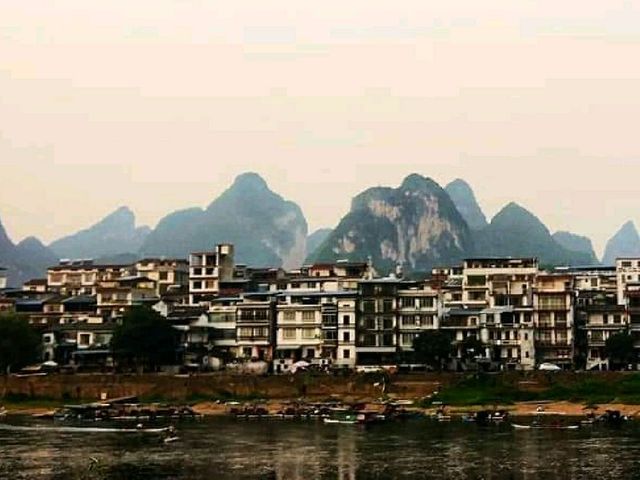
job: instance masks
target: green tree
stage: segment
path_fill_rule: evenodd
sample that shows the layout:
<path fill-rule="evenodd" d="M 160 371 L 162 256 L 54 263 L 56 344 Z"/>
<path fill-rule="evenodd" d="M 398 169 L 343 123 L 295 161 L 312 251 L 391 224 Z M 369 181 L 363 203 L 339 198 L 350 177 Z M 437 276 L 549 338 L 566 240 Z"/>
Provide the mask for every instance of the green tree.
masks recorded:
<path fill-rule="evenodd" d="M 447 333 L 440 331 L 425 331 L 414 338 L 413 345 L 416 360 L 432 367 L 436 369 L 441 370 L 446 362 L 451 358 L 453 349 L 451 339 Z"/>
<path fill-rule="evenodd" d="M 42 344 L 40 335 L 21 317 L 13 314 L 4 314 L 0 316 L 0 369 L 8 374 L 23 367 L 35 362 L 39 359 Z"/>
<path fill-rule="evenodd" d="M 615 369 L 618 368 L 624 368 L 629 364 L 635 362 L 636 358 L 633 338 L 626 332 L 621 332 L 610 336 L 606 341 L 604 351 L 605 357 L 609 359 L 610 366 Z"/>
<path fill-rule="evenodd" d="M 462 341 L 461 346 L 461 356 L 463 361 L 466 362 L 474 361 L 476 358 L 484 352 L 484 345 L 479 339 L 474 336 L 468 336 Z"/>
<path fill-rule="evenodd" d="M 178 343 L 178 333 L 163 316 L 148 307 L 135 307 L 125 314 L 122 324 L 117 326 L 114 332 L 111 344 L 115 359 L 121 364 L 127 363 L 141 369 L 157 370 L 161 365 L 167 365 L 175 362 Z"/>

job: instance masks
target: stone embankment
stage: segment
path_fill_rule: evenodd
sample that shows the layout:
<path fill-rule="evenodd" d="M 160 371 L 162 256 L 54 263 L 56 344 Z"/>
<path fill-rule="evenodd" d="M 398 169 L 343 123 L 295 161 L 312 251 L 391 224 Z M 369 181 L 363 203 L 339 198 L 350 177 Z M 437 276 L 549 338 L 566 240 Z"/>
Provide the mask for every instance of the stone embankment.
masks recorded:
<path fill-rule="evenodd" d="M 293 376 L 258 376 L 218 374 L 185 376 L 165 375 L 138 375 L 79 374 L 24 377 L 0 377 L 0 398 L 29 401 L 44 400 L 71 402 L 92 401 L 102 397 L 112 398 L 128 396 L 136 396 L 149 400 L 186 402 L 203 400 L 262 399 L 283 400 L 303 397 L 325 399 L 330 397 L 347 398 L 377 398 L 384 394 L 406 398 L 422 398 L 436 391 L 443 381 L 448 383 L 449 377 L 445 375 L 395 376 L 391 382 L 382 381 L 382 376 L 371 375 L 335 376 L 306 374 Z"/>

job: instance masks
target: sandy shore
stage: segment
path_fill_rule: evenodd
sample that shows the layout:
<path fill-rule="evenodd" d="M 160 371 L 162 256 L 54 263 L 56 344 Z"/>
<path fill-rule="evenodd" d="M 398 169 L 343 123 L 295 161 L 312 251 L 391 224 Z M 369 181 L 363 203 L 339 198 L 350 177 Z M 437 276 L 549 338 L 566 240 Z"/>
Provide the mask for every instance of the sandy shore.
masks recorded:
<path fill-rule="evenodd" d="M 514 416 L 535 416 L 540 415 L 538 408 L 543 407 L 543 414 L 552 415 L 562 415 L 578 417 L 583 416 L 589 411 L 584 404 L 568 402 L 525 402 L 511 405 L 483 405 L 460 407 L 450 406 L 446 407 L 447 413 L 456 416 L 476 411 L 496 408 L 509 411 Z M 235 405 L 213 402 L 201 402 L 193 405 L 194 410 L 199 414 L 209 417 L 223 416 L 228 415 L 230 410 Z M 616 410 L 629 417 L 640 418 L 640 405 L 629 405 L 617 403 L 597 405 L 596 414 L 603 413 L 607 410 Z M 6 412 L 10 415 L 41 415 L 53 413 L 52 407 L 14 406 L 9 405 Z M 279 401 L 264 402 L 264 406 L 272 413 L 282 409 L 288 402 Z M 357 401 L 369 404 L 367 408 L 376 409 L 380 404 L 371 399 Z M 435 412 L 435 408 L 427 409 L 414 408 L 430 415 Z"/>
<path fill-rule="evenodd" d="M 518 403 L 511 405 L 497 406 L 497 409 L 501 409 L 509 411 L 511 415 L 520 416 L 537 416 L 541 414 L 551 415 L 584 416 L 592 410 L 587 409 L 585 404 L 568 402 L 562 402 L 528 402 Z M 615 403 L 610 404 L 598 404 L 595 413 L 599 414 L 603 413 L 607 410 L 616 410 L 629 417 L 640 417 L 640 405 L 630 405 Z M 486 405 L 485 406 L 465 407 L 449 407 L 447 410 L 452 414 L 463 414 L 469 412 L 493 408 Z M 538 411 L 539 407 L 544 411 Z"/>

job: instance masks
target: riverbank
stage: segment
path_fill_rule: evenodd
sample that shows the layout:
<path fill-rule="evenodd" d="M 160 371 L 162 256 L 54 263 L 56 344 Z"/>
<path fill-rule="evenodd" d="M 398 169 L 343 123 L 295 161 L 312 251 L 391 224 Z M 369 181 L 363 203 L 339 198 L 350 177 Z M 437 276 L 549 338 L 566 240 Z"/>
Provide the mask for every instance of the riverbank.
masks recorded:
<path fill-rule="evenodd" d="M 612 372 L 594 373 L 544 373 L 538 372 L 491 374 L 431 373 L 397 375 L 371 374 L 336 376 L 309 373 L 293 376 L 264 376 L 258 377 L 221 374 L 187 376 L 161 375 L 54 375 L 43 377 L 2 377 L 0 381 L 0 402 L 12 414 L 37 414 L 49 412 L 63 405 L 92 402 L 100 398 L 136 396 L 143 402 L 154 403 L 187 404 L 193 406 L 198 413 L 209 416 L 225 415 L 229 408 L 228 404 L 254 402 L 271 406 L 276 410 L 285 403 L 298 401 L 321 402 L 330 400 L 348 403 L 373 403 L 391 400 L 404 400 L 412 403 L 416 410 L 427 413 L 444 404 L 454 416 L 476 410 L 499 408 L 511 411 L 515 415 L 536 415 L 541 404 L 546 411 L 573 416 L 584 415 L 587 406 L 597 405 L 599 411 L 618 410 L 629 416 L 640 416 L 640 374 Z"/>

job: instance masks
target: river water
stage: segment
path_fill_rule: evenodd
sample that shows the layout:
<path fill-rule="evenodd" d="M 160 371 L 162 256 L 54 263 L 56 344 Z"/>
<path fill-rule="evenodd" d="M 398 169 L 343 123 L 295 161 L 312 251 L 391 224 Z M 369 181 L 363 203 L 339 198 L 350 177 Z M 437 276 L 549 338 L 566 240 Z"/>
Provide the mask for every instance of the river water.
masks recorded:
<path fill-rule="evenodd" d="M 302 480 L 319 479 L 357 480 L 418 479 L 614 479 L 640 478 L 640 426 L 629 424 L 617 429 L 601 426 L 584 428 L 577 431 L 515 431 L 508 425 L 485 427 L 461 423 L 441 424 L 427 420 L 416 420 L 363 427 L 344 425 L 325 425 L 317 422 L 261 421 L 239 421 L 222 417 L 179 425 L 180 441 L 165 445 L 157 436 L 141 434 L 29 432 L 0 430 L 0 479 L 117 479 L 122 480 L 155 479 L 225 480 L 236 479 Z M 33 420 L 12 418 L 7 422 L 33 424 Z"/>

